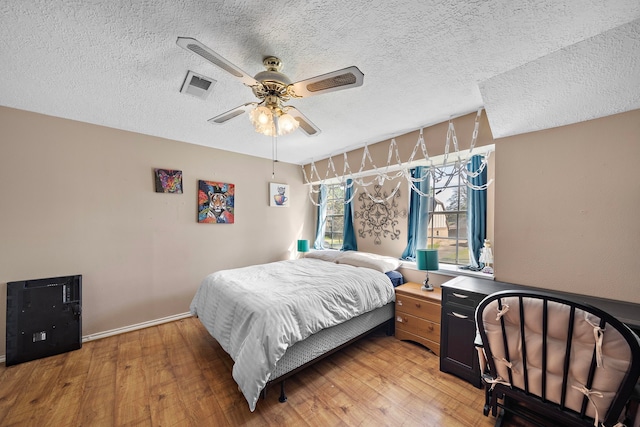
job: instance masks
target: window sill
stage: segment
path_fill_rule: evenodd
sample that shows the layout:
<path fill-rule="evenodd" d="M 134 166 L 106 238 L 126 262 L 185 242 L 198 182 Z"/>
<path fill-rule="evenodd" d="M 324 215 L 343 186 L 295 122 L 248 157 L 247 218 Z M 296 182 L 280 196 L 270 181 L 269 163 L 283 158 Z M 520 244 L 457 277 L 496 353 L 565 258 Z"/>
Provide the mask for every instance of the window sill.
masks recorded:
<path fill-rule="evenodd" d="M 457 266 L 446 264 L 440 264 L 438 270 L 431 272 L 437 274 L 454 277 L 459 276 L 468 276 L 481 278 L 490 280 L 494 280 L 494 274 L 490 274 L 479 271 L 474 271 L 462 269 Z M 419 271 L 416 266 L 416 263 L 414 262 L 402 260 L 401 268 L 404 268 Z"/>

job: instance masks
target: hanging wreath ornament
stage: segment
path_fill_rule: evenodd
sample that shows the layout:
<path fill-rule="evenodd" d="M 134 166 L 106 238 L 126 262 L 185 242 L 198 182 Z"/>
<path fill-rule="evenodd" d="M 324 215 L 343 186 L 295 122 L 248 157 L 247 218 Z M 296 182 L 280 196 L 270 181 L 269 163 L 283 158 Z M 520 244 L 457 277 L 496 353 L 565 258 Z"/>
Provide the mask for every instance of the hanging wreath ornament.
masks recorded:
<path fill-rule="evenodd" d="M 460 151 L 458 141 L 453 122 L 449 120 L 442 163 L 435 167 L 433 161 L 429 156 L 424 139 L 423 128 L 420 129 L 418 139 L 408 160 L 403 164 L 400 158 L 398 146 L 394 138 L 390 141 L 386 166 L 381 168 L 377 167 L 372 158 L 367 145 L 364 146 L 362 158 L 359 170 L 354 173 L 348 163 L 347 152 L 343 153 L 343 170 L 341 175 L 337 173 L 332 155 L 328 158 L 327 167 L 324 178 L 321 177 L 314 162 L 310 164 L 310 180 L 303 165 L 302 168 L 305 182 L 309 187 L 309 199 L 315 206 L 319 206 L 316 195 L 321 189 L 314 189 L 314 184 L 324 185 L 329 179 L 333 183 L 338 183 L 346 188 L 350 188 L 355 184 L 359 185 L 352 193 L 352 197 L 344 202 L 346 204 L 352 201 L 360 187 L 374 203 L 385 203 L 394 197 L 400 187 L 403 178 L 408 182 L 412 190 L 422 196 L 429 196 L 419 189 L 421 182 L 431 178 L 435 184 L 445 179 L 450 180 L 457 174 L 465 185 L 474 190 L 484 190 L 493 183 L 492 179 L 482 186 L 475 185 L 470 181 L 482 173 L 486 168 L 490 155 L 490 151 L 484 155 L 480 167 L 475 171 L 468 171 L 467 165 L 472 156 L 477 141 L 482 107 L 477 112 L 469 149 L 464 157 Z M 386 181 L 393 181 L 399 179 L 391 193 L 382 195 L 378 192 L 371 193 L 369 189 L 372 185 L 382 187 Z M 413 167 L 414 161 L 427 166 L 426 171 L 421 177 L 412 177 L 410 171 Z M 423 159 L 415 160 L 420 148 Z M 450 166 L 449 172 L 445 171 L 447 166 Z M 368 182 L 364 177 L 372 177 Z M 449 156 L 454 158 L 450 164 Z M 353 180 L 347 185 L 347 179 Z M 450 153 L 451 144 L 454 152 Z M 370 167 L 367 169 L 367 161 Z"/>
<path fill-rule="evenodd" d="M 374 245 L 381 245 L 383 238 L 390 237 L 392 241 L 400 238 L 401 231 L 396 228 L 399 223 L 398 218 L 407 218 L 407 209 L 399 209 L 398 200 L 400 196 L 400 192 L 396 189 L 394 197 L 390 200 L 383 203 L 378 203 L 374 202 L 364 194 L 360 194 L 358 200 L 361 204 L 358 209 L 353 212 L 361 227 L 358 231 L 359 238 L 374 237 Z M 380 185 L 374 183 L 373 190 L 377 196 L 384 195 L 386 200 L 388 198 L 386 193 Z"/>

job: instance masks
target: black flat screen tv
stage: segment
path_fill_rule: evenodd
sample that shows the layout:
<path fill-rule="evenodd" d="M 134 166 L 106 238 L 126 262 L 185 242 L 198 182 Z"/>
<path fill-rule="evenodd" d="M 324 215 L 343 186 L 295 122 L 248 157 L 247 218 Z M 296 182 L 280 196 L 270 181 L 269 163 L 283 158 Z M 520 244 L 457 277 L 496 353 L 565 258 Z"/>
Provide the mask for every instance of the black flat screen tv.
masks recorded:
<path fill-rule="evenodd" d="M 6 365 L 8 366 L 81 348 L 82 340 L 81 304 L 82 300 L 82 274 L 59 277 L 9 282 L 7 284 L 6 337 Z"/>

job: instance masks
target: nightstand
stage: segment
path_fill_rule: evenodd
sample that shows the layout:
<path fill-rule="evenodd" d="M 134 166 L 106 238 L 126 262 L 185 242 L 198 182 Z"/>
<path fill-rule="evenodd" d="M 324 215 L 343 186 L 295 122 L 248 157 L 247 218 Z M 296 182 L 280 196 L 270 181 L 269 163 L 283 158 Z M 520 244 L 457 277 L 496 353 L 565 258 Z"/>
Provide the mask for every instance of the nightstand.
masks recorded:
<path fill-rule="evenodd" d="M 432 291 L 421 291 L 421 284 L 409 282 L 395 288 L 396 295 L 395 314 L 395 335 L 397 339 L 414 341 L 423 345 L 433 351 L 436 355 L 440 354 L 441 293 L 441 289 L 437 287 Z"/>

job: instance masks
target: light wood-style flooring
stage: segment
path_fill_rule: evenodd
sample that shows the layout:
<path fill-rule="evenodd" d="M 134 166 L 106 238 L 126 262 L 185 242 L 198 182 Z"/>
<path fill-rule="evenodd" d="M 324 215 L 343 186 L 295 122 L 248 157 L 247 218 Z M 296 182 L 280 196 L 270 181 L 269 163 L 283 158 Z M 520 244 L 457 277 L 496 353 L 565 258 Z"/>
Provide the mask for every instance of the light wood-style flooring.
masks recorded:
<path fill-rule="evenodd" d="M 270 388 L 265 399 L 259 399 L 255 412 L 250 412 L 247 403 L 232 378 L 232 360 L 194 317 L 181 320 L 83 344 L 80 350 L 8 367 L 0 366 L 0 425 L 5 426 L 357 426 L 492 426 L 495 420 L 482 415 L 484 392 L 453 376 L 439 372 L 439 358 L 419 345 L 399 341 L 380 332 L 375 332 L 285 381 L 288 403 L 278 403 L 279 387 Z"/>

